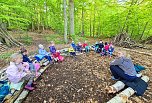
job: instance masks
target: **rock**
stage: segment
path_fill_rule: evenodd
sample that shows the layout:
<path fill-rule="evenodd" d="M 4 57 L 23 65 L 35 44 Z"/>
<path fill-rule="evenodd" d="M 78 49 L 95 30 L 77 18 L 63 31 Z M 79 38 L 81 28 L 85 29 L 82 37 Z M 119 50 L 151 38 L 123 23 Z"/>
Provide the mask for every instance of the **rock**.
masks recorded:
<path fill-rule="evenodd" d="M 43 103 L 47 103 L 46 99 L 45 101 L 44 99 Z"/>

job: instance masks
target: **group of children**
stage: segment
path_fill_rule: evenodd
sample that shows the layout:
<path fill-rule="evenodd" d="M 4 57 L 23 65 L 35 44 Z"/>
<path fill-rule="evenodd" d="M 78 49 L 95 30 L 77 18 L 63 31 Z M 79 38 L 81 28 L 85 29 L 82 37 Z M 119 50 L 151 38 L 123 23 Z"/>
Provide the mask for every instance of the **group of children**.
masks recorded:
<path fill-rule="evenodd" d="M 105 56 L 109 55 L 111 57 L 113 55 L 114 49 L 114 45 L 113 47 L 112 43 L 108 43 L 108 42 L 103 43 L 103 42 L 101 39 L 99 43 L 98 42 L 94 43 L 96 44 L 91 47 L 93 47 L 95 52 L 98 53 L 102 54 L 101 55 L 101 56 Z"/>
<path fill-rule="evenodd" d="M 90 47 L 87 42 L 86 40 L 82 45 L 80 41 L 77 45 L 73 42 L 75 41 L 72 41 L 71 46 L 69 49 L 70 54 L 72 55 L 76 55 L 75 52 L 77 51 L 82 53 L 83 51 L 87 53 L 89 52 L 92 47 L 96 53 L 100 53 L 101 56 L 110 56 L 110 58 L 113 54 L 114 50 L 114 45 L 113 47 L 112 43 L 108 43 L 108 42 L 103 43 L 101 39 L 99 43 L 97 42 L 93 45 Z"/>
<path fill-rule="evenodd" d="M 76 45 L 74 41 L 72 41 L 72 42 L 69 49 L 68 48 L 68 52 L 71 53 L 69 54 L 75 57 L 76 56 L 76 52 L 82 53 L 83 51 L 87 53 L 90 51 L 90 48 L 86 40 L 83 44 L 80 42 Z"/>
<path fill-rule="evenodd" d="M 63 58 L 57 50 L 56 52 L 56 49 L 54 45 L 54 43 L 52 40 L 50 47 L 49 45 L 50 52 L 48 52 L 45 50 L 43 45 L 41 43 L 39 46 L 38 54 L 33 57 L 38 61 L 34 63 L 33 63 L 28 56 L 28 52 L 23 46 L 20 50 L 20 52 L 12 54 L 10 58 L 10 65 L 7 67 L 6 72 L 8 78 L 11 83 L 12 86 L 10 86 L 14 89 L 19 90 L 15 87 L 19 87 L 17 86 L 20 85 L 21 82 L 28 81 L 27 86 L 26 84 L 25 89 L 31 90 L 35 89 L 34 88 L 35 83 L 33 83 L 34 78 L 39 75 L 38 73 L 39 67 L 40 69 L 40 64 L 39 62 L 44 58 L 48 59 L 48 60 L 52 65 L 53 60 L 58 61 L 63 61 L 64 57 Z"/>
<path fill-rule="evenodd" d="M 6 72 L 8 77 L 9 81 L 14 84 L 17 84 L 24 81 L 25 80 L 29 80 L 25 88 L 29 90 L 33 90 L 34 88 L 32 84 L 33 84 L 33 81 L 34 77 L 38 76 L 38 71 L 40 67 L 40 63 L 39 62 L 44 58 L 45 58 L 52 64 L 53 62 L 62 61 L 64 60 L 64 57 L 60 55 L 60 52 L 55 48 L 55 44 L 52 40 L 49 47 L 50 52 L 47 52 L 42 44 L 39 44 L 38 54 L 34 56 L 37 62 L 33 63 L 28 56 L 28 51 L 24 48 L 25 47 L 21 48 L 20 53 L 15 53 L 11 55 L 10 60 L 11 58 L 10 64 L 7 68 Z M 77 46 L 73 40 L 68 51 L 70 54 L 71 55 L 75 57 L 76 56 L 76 52 L 78 52 L 82 53 L 83 51 L 87 53 L 90 51 L 90 47 L 86 40 L 82 45 L 80 41 Z M 106 41 L 105 46 L 101 40 L 98 44 L 97 42 L 94 46 L 93 45 L 95 52 L 100 53 L 102 54 L 100 55 L 107 55 L 109 53 L 111 56 L 114 50 L 114 49 L 111 43 L 109 45 Z"/>
<path fill-rule="evenodd" d="M 52 62 L 57 61 L 63 61 L 64 59 L 64 57 L 60 55 L 60 52 L 56 50 L 55 45 L 55 44 L 52 40 L 51 43 L 49 47 L 50 52 L 48 52 L 45 50 L 43 45 L 41 44 L 39 44 L 39 48 L 38 53 L 39 54 L 35 55 L 36 60 L 39 61 L 40 61 L 44 58 L 46 58 L 52 65 Z"/>

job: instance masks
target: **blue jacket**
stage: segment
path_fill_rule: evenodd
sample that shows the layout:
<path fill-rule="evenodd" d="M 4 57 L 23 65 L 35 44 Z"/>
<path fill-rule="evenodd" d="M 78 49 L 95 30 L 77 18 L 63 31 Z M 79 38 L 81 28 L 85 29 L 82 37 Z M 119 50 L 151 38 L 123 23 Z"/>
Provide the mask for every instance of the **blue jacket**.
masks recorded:
<path fill-rule="evenodd" d="M 39 51 L 38 51 L 40 55 L 48 55 L 48 52 L 44 49 L 39 49 Z"/>
<path fill-rule="evenodd" d="M 73 48 L 74 50 L 76 47 L 75 43 L 71 43 L 71 45 Z"/>
<path fill-rule="evenodd" d="M 32 62 L 28 57 L 27 55 L 23 55 L 23 62 L 25 62 L 32 63 Z"/>
<path fill-rule="evenodd" d="M 110 52 L 114 52 L 114 48 L 110 47 L 108 51 Z"/>

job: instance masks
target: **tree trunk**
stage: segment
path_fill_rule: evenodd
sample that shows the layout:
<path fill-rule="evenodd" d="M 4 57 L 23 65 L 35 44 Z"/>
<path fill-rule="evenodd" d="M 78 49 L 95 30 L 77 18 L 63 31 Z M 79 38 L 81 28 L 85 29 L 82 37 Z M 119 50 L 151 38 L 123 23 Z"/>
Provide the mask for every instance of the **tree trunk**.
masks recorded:
<path fill-rule="evenodd" d="M 134 29 L 132 29 L 130 37 L 132 37 Z"/>
<path fill-rule="evenodd" d="M 82 5 L 82 36 L 84 36 L 84 7 Z"/>
<path fill-rule="evenodd" d="M 74 34 L 74 0 L 69 0 L 70 10 L 70 34 Z"/>
<path fill-rule="evenodd" d="M 90 38 L 92 35 L 92 29 L 91 20 L 92 22 L 91 17 L 92 13 L 91 11 L 90 18 Z"/>
<path fill-rule="evenodd" d="M 146 23 L 143 30 L 141 35 L 139 39 L 140 40 L 141 40 L 143 36 L 147 26 L 149 22 L 146 22 Z"/>
<path fill-rule="evenodd" d="M 94 15 L 93 28 L 93 38 L 95 34 L 95 4 L 94 7 Z"/>
<path fill-rule="evenodd" d="M 131 4 L 130 5 L 129 10 L 127 15 L 123 26 L 121 32 L 123 32 L 127 23 L 127 22 L 129 18 L 130 13 L 131 15 L 131 9 L 130 9 L 133 5 L 137 3 L 137 0 L 136 1 L 135 3 L 134 0 L 132 0 Z"/>
<path fill-rule="evenodd" d="M 98 28 L 98 32 L 97 36 L 99 37 L 99 36 L 101 32 L 101 24 L 100 17 L 100 13 L 99 15 L 100 11 L 98 14 L 99 16 L 98 23 L 99 21 Z"/>
<path fill-rule="evenodd" d="M 66 6 L 66 0 L 63 0 L 64 6 L 64 38 L 66 45 L 68 43 L 67 34 L 67 19 Z"/>

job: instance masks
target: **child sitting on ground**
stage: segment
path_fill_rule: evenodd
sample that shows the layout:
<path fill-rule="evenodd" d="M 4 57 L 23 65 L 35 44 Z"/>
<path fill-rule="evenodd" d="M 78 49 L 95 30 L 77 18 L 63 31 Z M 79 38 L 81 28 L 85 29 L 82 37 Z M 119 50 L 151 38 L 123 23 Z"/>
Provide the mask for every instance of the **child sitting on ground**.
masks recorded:
<path fill-rule="evenodd" d="M 88 47 L 87 41 L 85 41 L 82 46 L 85 50 L 85 51 L 87 54 L 90 50 L 89 45 Z"/>
<path fill-rule="evenodd" d="M 72 46 L 72 44 L 69 49 L 68 48 L 68 52 L 71 54 L 69 55 L 76 57 L 76 53 Z"/>
<path fill-rule="evenodd" d="M 36 76 L 38 76 L 38 71 L 40 67 L 40 64 L 38 63 L 32 63 L 32 62 L 28 57 L 28 53 L 26 49 L 25 48 L 21 48 L 21 53 L 23 57 L 23 62 L 27 62 L 28 63 L 30 68 L 29 68 L 32 73 L 35 73 Z"/>
<path fill-rule="evenodd" d="M 99 50 L 99 43 L 97 41 L 95 44 L 95 49 L 94 49 L 96 53 L 97 53 L 101 52 Z"/>
<path fill-rule="evenodd" d="M 45 50 L 43 45 L 41 44 L 39 44 L 39 48 L 38 52 L 39 54 L 34 57 L 37 59 L 35 60 L 40 61 L 44 58 L 48 59 L 48 60 L 52 65 L 52 57 L 51 59 L 50 53 L 49 53 Z"/>
<path fill-rule="evenodd" d="M 109 49 L 109 45 L 106 41 L 105 44 L 104 48 L 107 52 Z"/>
<path fill-rule="evenodd" d="M 102 52 L 103 47 L 104 49 L 104 45 L 102 41 L 102 40 L 100 40 L 99 45 L 99 52 Z"/>
<path fill-rule="evenodd" d="M 82 45 L 80 41 L 77 45 L 77 51 L 82 53 Z"/>
<path fill-rule="evenodd" d="M 7 68 L 6 73 L 9 80 L 11 82 L 15 84 L 20 83 L 18 82 L 23 82 L 25 80 L 29 80 L 26 86 L 24 87 L 29 90 L 33 90 L 34 88 L 33 86 L 32 88 L 32 83 L 34 79 L 35 75 L 33 74 L 29 71 L 27 70 L 29 70 L 29 66 L 28 63 L 26 63 L 22 62 L 23 58 L 22 60 L 22 55 L 18 53 L 15 53 L 11 55 L 10 60 L 11 58 L 10 64 Z"/>
<path fill-rule="evenodd" d="M 103 49 L 102 47 L 102 51 L 101 55 L 103 56 L 107 56 L 108 54 L 109 46 L 107 42 L 106 41 Z"/>
<path fill-rule="evenodd" d="M 64 57 L 63 58 L 60 54 L 60 52 L 57 52 L 55 46 L 53 45 L 55 45 L 53 41 L 51 41 L 51 44 L 49 48 L 51 53 L 52 54 L 55 61 L 59 61 L 57 60 L 62 61 L 63 61 Z"/>
<path fill-rule="evenodd" d="M 74 42 L 73 40 L 71 44 L 71 45 L 74 50 L 76 51 L 77 48 L 75 43 Z"/>
<path fill-rule="evenodd" d="M 112 45 L 111 44 L 108 51 L 110 58 L 111 58 L 113 54 L 114 50 L 114 46 Z"/>

